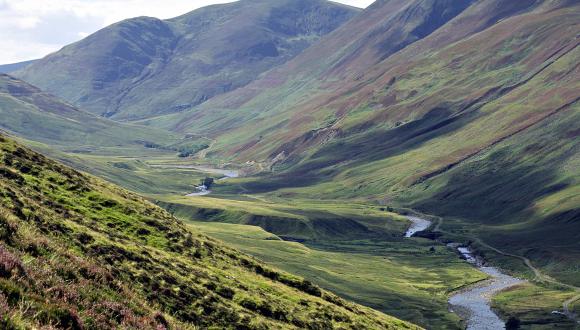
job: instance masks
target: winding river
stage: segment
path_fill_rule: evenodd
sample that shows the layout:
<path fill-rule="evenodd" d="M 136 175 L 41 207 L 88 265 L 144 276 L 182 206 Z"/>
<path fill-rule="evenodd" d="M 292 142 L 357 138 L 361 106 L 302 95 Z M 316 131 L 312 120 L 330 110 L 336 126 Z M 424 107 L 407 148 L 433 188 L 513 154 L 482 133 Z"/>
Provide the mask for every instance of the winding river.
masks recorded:
<path fill-rule="evenodd" d="M 505 323 L 492 310 L 490 306 L 491 300 L 493 296 L 503 290 L 524 282 L 524 281 L 505 274 L 495 267 L 484 266 L 483 262 L 473 255 L 472 251 L 465 247 L 456 247 L 469 263 L 474 265 L 481 271 L 489 275 L 489 279 L 453 295 L 449 300 L 451 306 L 451 310 L 467 321 L 467 330 L 488 330 L 505 329 Z"/>
<path fill-rule="evenodd" d="M 453 295 L 449 298 L 450 310 L 458 315 L 465 320 L 467 326 L 467 330 L 490 330 L 505 329 L 505 324 L 491 308 L 490 305 L 492 297 L 499 292 L 515 285 L 522 283 L 523 281 L 503 273 L 496 268 L 485 266 L 483 261 L 475 256 L 469 248 L 463 247 L 456 243 L 452 243 L 447 246 L 455 248 L 463 255 L 466 261 L 478 268 L 481 271 L 489 275 L 489 279 L 469 287 Z M 224 176 L 217 181 L 240 176 L 239 172 L 234 170 L 218 169 L 204 166 L 190 165 L 174 165 L 173 168 L 186 168 L 195 169 L 204 172 Z M 411 223 L 404 236 L 408 238 L 413 236 L 418 232 L 426 230 L 432 225 L 431 221 L 415 216 L 406 216 Z M 186 196 L 203 196 L 212 193 L 204 186 L 196 187 L 197 191 Z"/>
<path fill-rule="evenodd" d="M 494 295 L 501 291 L 521 283 L 525 281 L 513 277 L 503 273 L 497 268 L 485 266 L 483 261 L 475 256 L 469 248 L 463 247 L 456 243 L 448 244 L 451 248 L 457 248 L 467 261 L 476 267 L 481 271 L 489 275 L 489 279 L 474 285 L 451 296 L 449 302 L 451 311 L 459 315 L 466 322 L 467 330 L 490 330 L 505 329 L 505 324 L 490 307 L 491 300 Z M 430 221 L 416 217 L 410 216 L 406 216 L 412 223 L 404 237 L 411 237 L 417 232 L 427 229 L 431 225 Z"/>

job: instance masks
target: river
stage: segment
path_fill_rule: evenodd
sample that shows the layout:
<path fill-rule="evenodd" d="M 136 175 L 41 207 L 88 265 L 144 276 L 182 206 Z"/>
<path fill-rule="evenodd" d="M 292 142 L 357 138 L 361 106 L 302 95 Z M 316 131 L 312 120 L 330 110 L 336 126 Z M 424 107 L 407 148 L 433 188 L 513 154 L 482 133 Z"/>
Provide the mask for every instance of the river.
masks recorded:
<path fill-rule="evenodd" d="M 486 266 L 483 261 L 475 256 L 469 248 L 463 247 L 456 243 L 447 245 L 456 249 L 465 257 L 466 261 L 473 265 L 491 277 L 487 280 L 476 284 L 451 296 L 449 300 L 451 311 L 455 313 L 465 320 L 467 326 L 467 330 L 490 330 L 505 329 L 505 324 L 490 307 L 492 297 L 501 291 L 524 282 L 524 281 L 503 273 L 498 268 Z M 429 228 L 432 222 L 416 217 L 406 216 L 412 223 L 404 237 L 411 237 L 417 232 Z"/>
<path fill-rule="evenodd" d="M 175 168 L 194 169 L 203 172 L 213 174 L 217 174 L 223 176 L 216 181 L 221 181 L 226 179 L 239 177 L 239 171 L 234 170 L 218 169 L 205 166 L 189 165 L 170 165 L 171 168 Z M 192 193 L 185 195 L 189 197 L 210 195 L 211 191 L 205 186 L 201 185 L 196 187 L 196 191 Z"/>
<path fill-rule="evenodd" d="M 405 234 L 405 238 L 409 238 L 416 234 L 417 232 L 426 230 L 430 227 L 432 222 L 418 217 L 411 216 L 407 216 L 407 219 L 411 221 L 411 225 L 407 230 Z"/>
<path fill-rule="evenodd" d="M 458 247 L 458 249 L 468 262 L 474 265 L 481 271 L 489 275 L 490 279 L 474 285 L 453 295 L 448 301 L 452 307 L 452 311 L 456 312 L 459 316 L 466 320 L 468 330 L 488 330 L 505 329 L 505 322 L 499 318 L 497 314 L 491 309 L 490 305 L 492 297 L 501 291 L 519 284 L 523 283 L 524 281 L 503 273 L 498 269 L 494 267 L 485 266 L 483 262 L 477 258 L 473 256 L 472 251 L 465 247 Z"/>

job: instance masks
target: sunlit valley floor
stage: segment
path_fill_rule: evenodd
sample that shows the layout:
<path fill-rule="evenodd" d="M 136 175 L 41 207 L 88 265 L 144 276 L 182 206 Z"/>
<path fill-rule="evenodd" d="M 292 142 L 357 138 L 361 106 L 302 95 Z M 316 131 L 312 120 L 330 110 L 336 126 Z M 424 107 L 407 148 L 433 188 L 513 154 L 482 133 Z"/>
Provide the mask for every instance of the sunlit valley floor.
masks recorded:
<path fill-rule="evenodd" d="M 438 229 L 446 232 L 436 240 L 420 237 L 406 239 L 402 236 L 410 222 L 402 215 L 412 211 L 398 205 L 361 200 L 357 201 L 280 197 L 280 193 L 255 193 L 247 188 L 258 182 L 268 182 L 267 176 L 243 177 L 220 180 L 224 175 L 199 170 L 193 167 L 202 166 L 210 168 L 224 167 L 219 162 L 208 164 L 199 159 L 176 157 L 176 153 L 149 149 L 115 151 L 98 149 L 91 153 L 61 154 L 62 159 L 76 166 L 81 164 L 91 171 L 146 196 L 192 227 L 281 269 L 304 277 L 345 298 L 428 328 L 440 329 L 458 329 L 462 327 L 460 318 L 450 311 L 447 300 L 456 291 L 483 280 L 487 277 L 462 259 L 454 249 L 445 246 L 445 240 L 472 244 L 479 236 L 485 238 L 486 231 L 457 219 L 445 219 Z M 516 316 L 522 321 L 522 326 L 537 329 L 549 329 L 555 326 L 573 328 L 575 324 L 565 317 L 551 312 L 561 310 L 563 302 L 577 295 L 574 290 L 534 278 L 534 274 L 518 258 L 502 256 L 483 246 L 473 243 L 488 260 L 515 275 L 530 281 L 493 297 L 493 306 L 503 317 Z M 206 176 L 216 178 L 211 195 L 188 197 Z M 226 168 L 235 169 L 245 168 L 236 164 L 227 164 Z M 571 310 L 578 311 L 580 305 L 572 303 Z"/>

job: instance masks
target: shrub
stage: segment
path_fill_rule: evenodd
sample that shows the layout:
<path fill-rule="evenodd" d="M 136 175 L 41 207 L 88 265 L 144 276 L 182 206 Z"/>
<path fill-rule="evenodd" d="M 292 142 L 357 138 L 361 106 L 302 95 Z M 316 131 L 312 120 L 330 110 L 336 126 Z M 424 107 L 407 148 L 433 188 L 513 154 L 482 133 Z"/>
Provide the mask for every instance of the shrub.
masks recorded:
<path fill-rule="evenodd" d="M 214 181 L 214 179 L 210 177 L 207 177 L 201 180 L 201 185 L 205 186 L 208 190 L 213 185 Z"/>
<path fill-rule="evenodd" d="M 10 281 L 4 279 L 0 279 L 0 292 L 6 300 L 9 305 L 13 306 L 17 304 L 20 300 L 22 296 L 22 289 Z"/>
<path fill-rule="evenodd" d="M 234 297 L 235 293 L 236 292 L 232 289 L 228 287 L 219 287 L 216 289 L 216 293 L 221 296 L 227 299 L 231 299 Z"/>
<path fill-rule="evenodd" d="M 259 306 L 255 301 L 248 298 L 243 298 L 245 299 L 241 300 L 239 304 L 243 307 L 249 310 L 253 311 L 257 311 Z"/>
<path fill-rule="evenodd" d="M 76 312 L 76 311 L 65 308 L 58 307 L 52 306 L 45 306 L 41 312 L 40 312 L 38 317 L 41 322 L 45 324 L 56 324 L 60 328 L 65 329 L 76 330 L 80 330 L 84 329 L 83 325 L 81 321 Z"/>
<path fill-rule="evenodd" d="M 0 244 L 0 277 L 6 278 L 10 278 L 13 274 L 13 273 L 24 274 L 24 269 L 20 259 L 13 254 L 6 250 L 4 246 Z"/>
<path fill-rule="evenodd" d="M 520 320 L 518 318 L 511 316 L 506 323 L 506 330 L 516 330 L 520 328 L 520 324 L 521 324 Z"/>

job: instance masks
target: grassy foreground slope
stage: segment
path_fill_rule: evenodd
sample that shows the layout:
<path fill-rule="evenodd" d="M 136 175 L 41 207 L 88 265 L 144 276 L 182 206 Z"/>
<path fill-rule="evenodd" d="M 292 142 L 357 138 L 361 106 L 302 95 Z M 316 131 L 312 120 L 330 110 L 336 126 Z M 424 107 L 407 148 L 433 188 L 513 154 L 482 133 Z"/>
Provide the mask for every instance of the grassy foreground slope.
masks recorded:
<path fill-rule="evenodd" d="M 301 278 L 272 269 L 187 227 L 164 211 L 136 195 L 95 178 L 79 173 L 20 146 L 4 137 L 0 137 L 0 308 L 2 329 L 30 329 L 42 326 L 77 329 L 97 329 L 118 328 L 139 329 L 234 328 L 238 329 L 291 328 L 327 329 L 332 328 L 372 329 L 387 328 L 416 328 L 411 325 L 367 308 L 345 301 Z"/>

